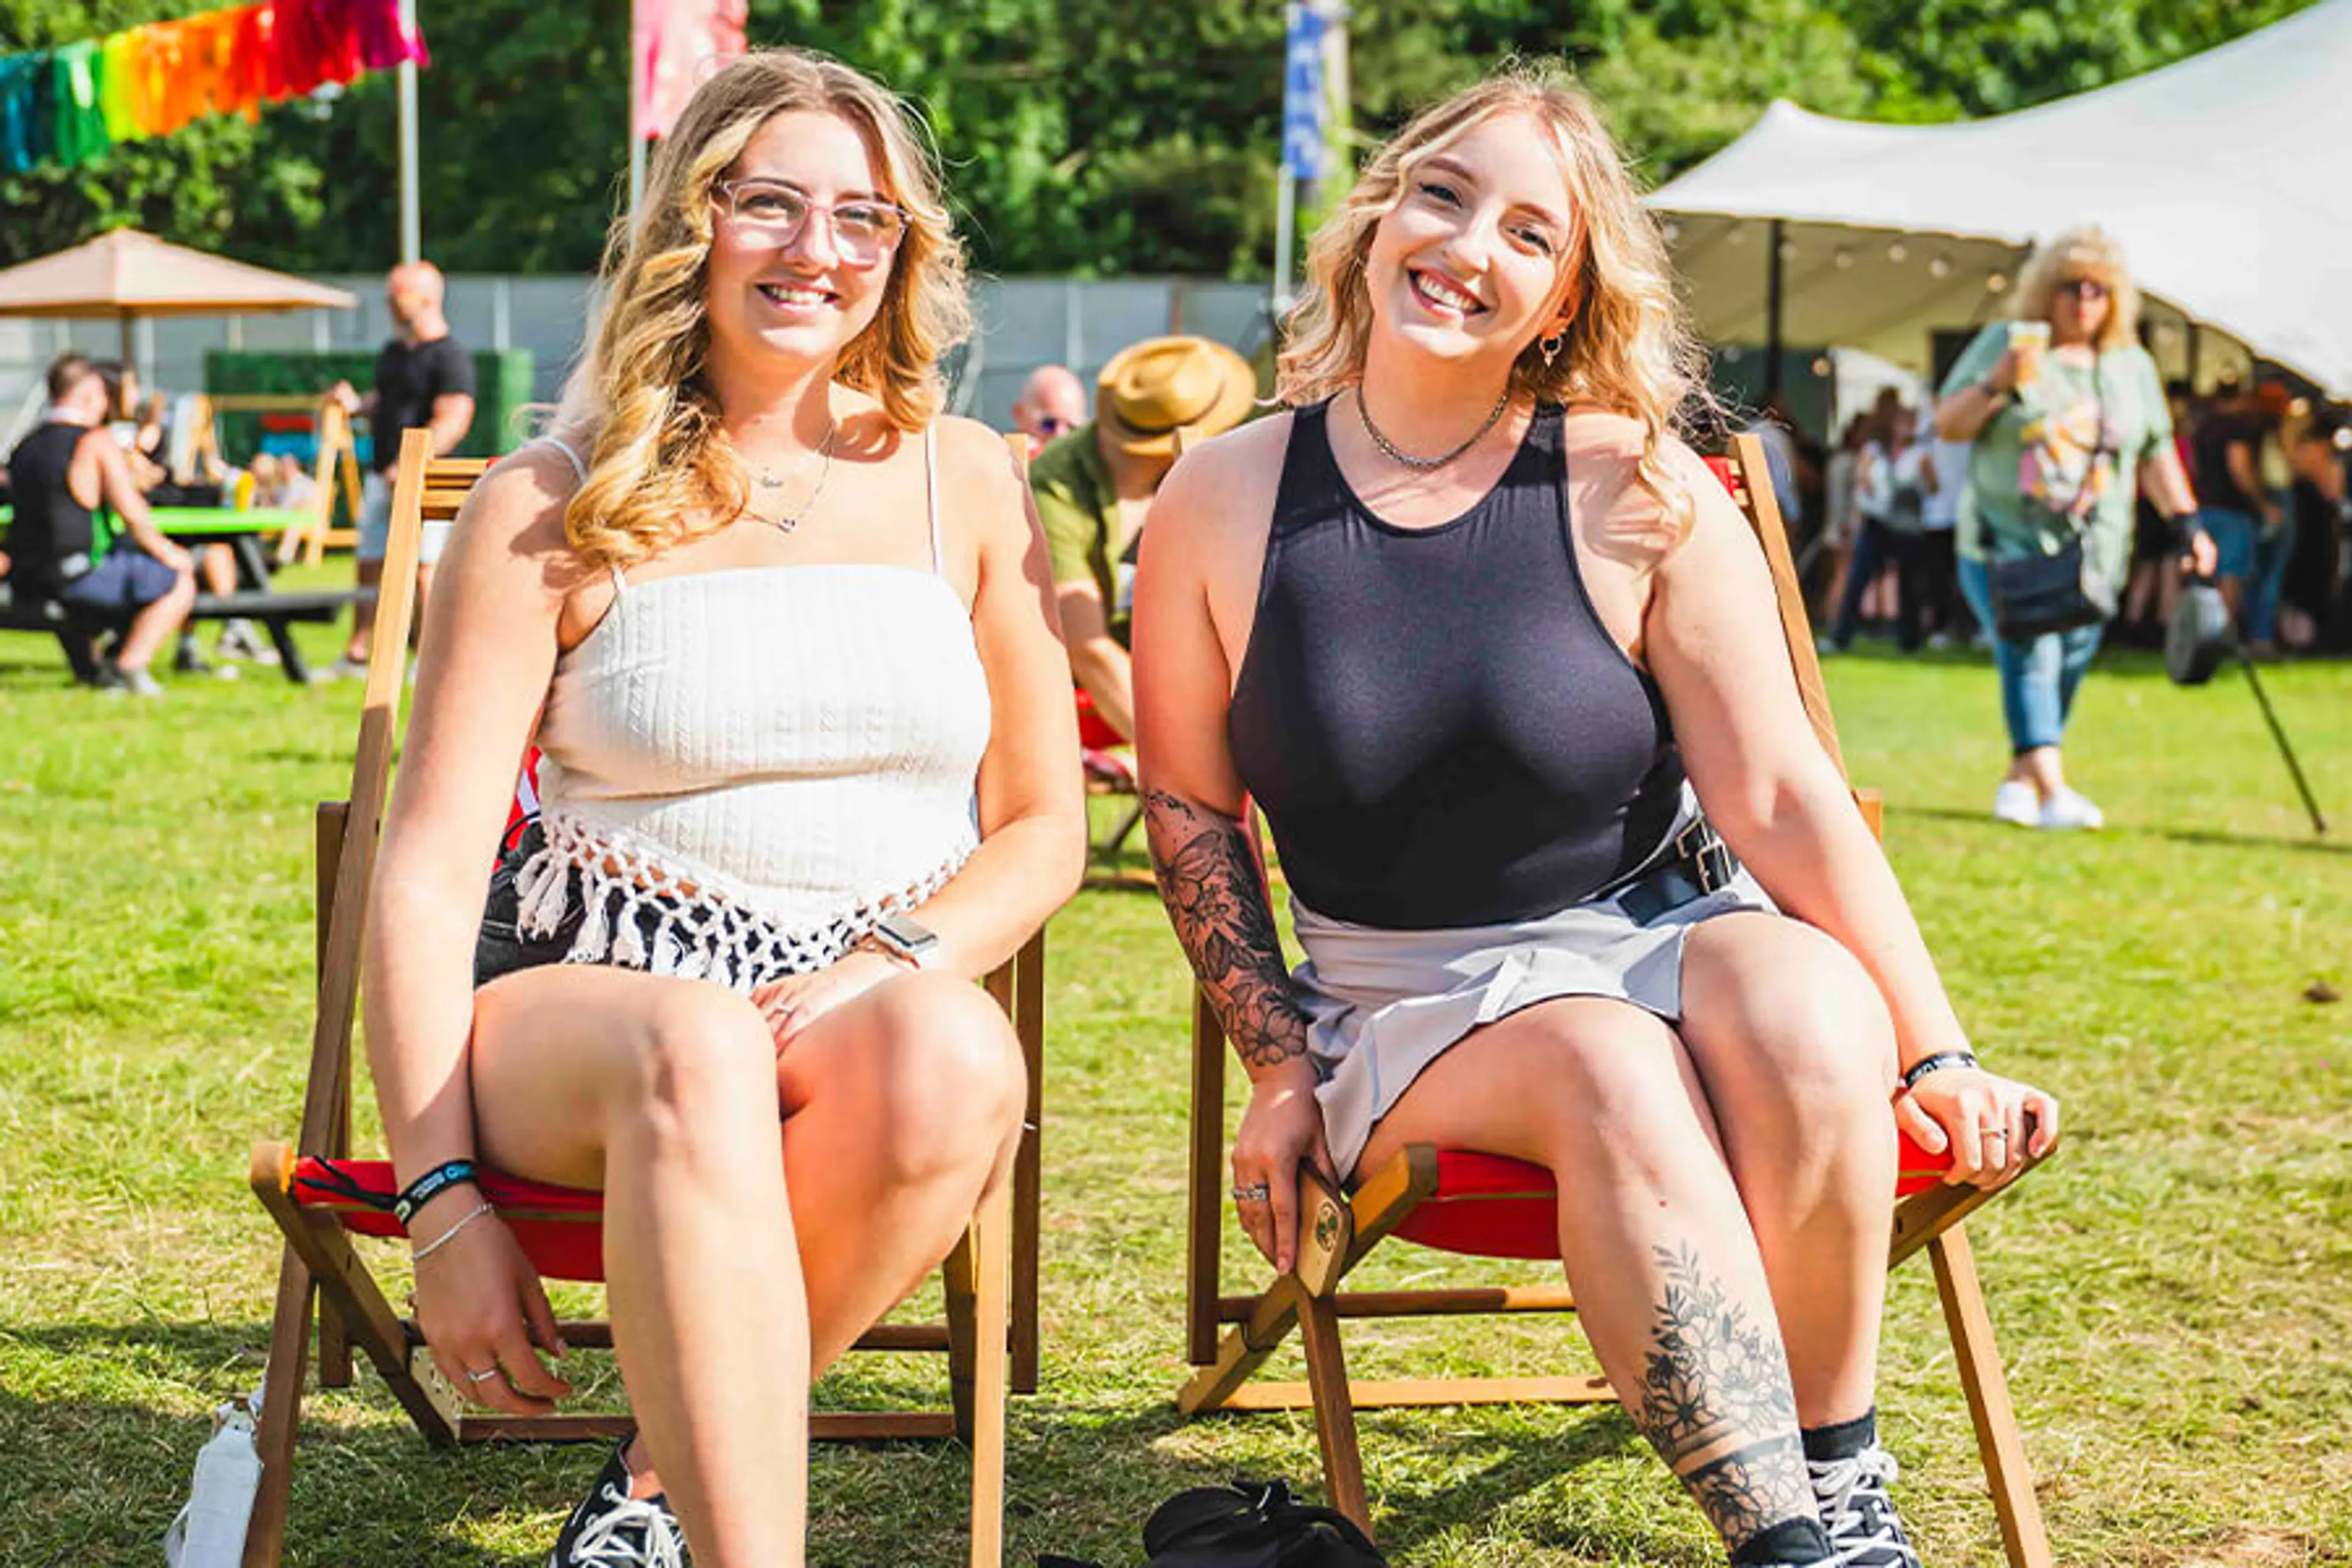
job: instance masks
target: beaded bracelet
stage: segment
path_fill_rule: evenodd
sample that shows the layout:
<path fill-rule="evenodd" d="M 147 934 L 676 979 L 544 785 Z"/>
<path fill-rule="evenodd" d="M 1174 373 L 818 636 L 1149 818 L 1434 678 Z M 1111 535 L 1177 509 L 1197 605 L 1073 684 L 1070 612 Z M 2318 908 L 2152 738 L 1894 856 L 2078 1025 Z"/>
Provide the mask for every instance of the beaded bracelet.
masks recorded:
<path fill-rule="evenodd" d="M 1975 1055 L 1968 1051 L 1946 1051 L 1933 1054 L 1914 1064 L 1901 1075 L 1906 1089 L 1915 1089 L 1919 1080 L 1937 1070 L 1951 1067 L 1976 1068 L 1980 1064 Z"/>
<path fill-rule="evenodd" d="M 475 1163 L 468 1158 L 447 1161 L 427 1172 L 403 1190 L 394 1202 L 393 1212 L 404 1227 L 415 1212 L 433 1198 L 452 1186 L 463 1184 L 478 1185 Z"/>

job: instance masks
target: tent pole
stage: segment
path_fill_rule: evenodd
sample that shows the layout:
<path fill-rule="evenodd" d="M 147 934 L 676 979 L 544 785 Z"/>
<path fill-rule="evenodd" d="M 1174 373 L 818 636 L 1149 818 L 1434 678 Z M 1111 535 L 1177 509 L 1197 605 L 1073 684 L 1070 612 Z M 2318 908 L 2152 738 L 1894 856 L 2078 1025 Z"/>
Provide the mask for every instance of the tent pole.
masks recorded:
<path fill-rule="evenodd" d="M 2186 327 L 2186 377 L 2193 393 L 2199 390 L 2199 379 L 2201 340 L 2201 331 L 2199 322 L 2193 318 L 2189 318 Z"/>
<path fill-rule="evenodd" d="M 1782 255 L 1784 240 L 1784 221 L 1776 217 L 1769 221 L 1768 237 L 1767 331 L 1764 399 L 1768 404 L 1782 391 L 1784 261 Z"/>
<path fill-rule="evenodd" d="M 418 149 L 416 65 L 406 60 L 396 68 L 399 185 L 400 258 L 403 264 L 414 264 L 421 259 L 421 221 L 418 174 Z M 415 0 L 399 0 L 399 16 L 404 35 L 413 35 L 415 27 Z"/>
<path fill-rule="evenodd" d="M 135 350 L 135 319 L 132 313 L 126 311 L 119 316 L 120 338 L 120 363 L 136 374 L 138 369 Z"/>

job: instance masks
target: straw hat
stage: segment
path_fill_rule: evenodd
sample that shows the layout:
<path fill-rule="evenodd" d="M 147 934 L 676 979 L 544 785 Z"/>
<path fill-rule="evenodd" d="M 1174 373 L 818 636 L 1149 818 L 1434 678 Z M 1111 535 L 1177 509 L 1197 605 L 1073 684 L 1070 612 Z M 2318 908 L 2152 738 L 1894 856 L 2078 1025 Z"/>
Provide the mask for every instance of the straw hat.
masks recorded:
<path fill-rule="evenodd" d="M 1201 437 L 1221 433 L 1242 422 L 1253 406 L 1256 387 L 1255 373 L 1241 356 L 1220 343 L 1192 335 L 1148 339 L 1122 350 L 1106 364 L 1097 382 L 1097 419 L 1118 448 L 1135 457 L 1172 454 L 1178 429 L 1189 428 Z"/>

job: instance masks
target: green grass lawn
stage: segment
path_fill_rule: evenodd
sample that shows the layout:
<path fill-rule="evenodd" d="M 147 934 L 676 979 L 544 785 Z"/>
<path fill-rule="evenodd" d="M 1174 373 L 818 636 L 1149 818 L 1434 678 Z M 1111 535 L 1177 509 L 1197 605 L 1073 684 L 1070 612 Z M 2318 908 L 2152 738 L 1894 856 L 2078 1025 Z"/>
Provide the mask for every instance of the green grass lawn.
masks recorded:
<path fill-rule="evenodd" d="M 2110 813 L 2103 835 L 2040 837 L 1997 826 L 1986 813 L 2002 752 L 1991 672 L 1979 659 L 1903 663 L 1863 656 L 1830 670 L 1854 775 L 1886 793 L 1888 845 L 1981 1050 L 2065 1098 L 2069 1132 L 2062 1155 L 1971 1226 L 2062 1563 L 2273 1567 L 2352 1558 L 2352 1008 L 2305 999 L 2315 980 L 2352 989 L 2352 859 L 2313 840 L 2242 679 L 2178 692 L 2143 658 L 2110 662 L 2088 684 L 2074 737 L 2075 781 Z M 345 792 L 357 688 L 293 689 L 258 669 L 239 682 L 179 680 L 161 703 L 109 702 L 64 686 L 53 647 L 16 635 L 0 640 L 0 1563 L 151 1565 L 215 1403 L 257 1383 L 278 1257 L 273 1230 L 242 1186 L 249 1142 L 293 1131 L 309 1026 L 311 802 Z M 1130 1564 L 1149 1504 L 1178 1488 L 1249 1473 L 1319 1483 L 1314 1433 L 1304 1415 L 1178 1419 L 1187 974 L 1149 896 L 1087 892 L 1053 926 L 1048 1025 L 1044 1390 L 1013 1410 L 1011 1561 L 1052 1549 Z M 1370 1484 L 1394 1560 L 1424 1568 L 1717 1562 L 1699 1519 L 1614 1409 L 1386 1412 L 1363 1422 Z M 312 1399 L 295 1489 L 292 1564 L 535 1563 L 601 1458 L 590 1448 L 430 1452 L 365 1371 L 355 1389 Z M 1926 1268 L 1896 1279 L 1881 1395 L 1906 1508 L 1931 1564 L 1994 1564 L 1999 1547 Z M 960 1563 L 966 1460 L 953 1445 L 818 1451 L 813 1562 L 842 1566 Z M 1570 1371 L 1590 1363 L 1567 1323 L 1463 1320 L 1354 1333 L 1355 1370 Z M 2280 668 L 2269 684 L 2314 780 L 2352 833 L 2352 666 Z M 881 1360 L 835 1380 L 820 1397 L 848 1405 L 936 1391 L 937 1362 Z M 1366 1283 L 1546 1278 L 1540 1268 L 1470 1268 L 1394 1245 L 1366 1266 Z M 1234 1232 L 1226 1280 L 1246 1282 Z"/>

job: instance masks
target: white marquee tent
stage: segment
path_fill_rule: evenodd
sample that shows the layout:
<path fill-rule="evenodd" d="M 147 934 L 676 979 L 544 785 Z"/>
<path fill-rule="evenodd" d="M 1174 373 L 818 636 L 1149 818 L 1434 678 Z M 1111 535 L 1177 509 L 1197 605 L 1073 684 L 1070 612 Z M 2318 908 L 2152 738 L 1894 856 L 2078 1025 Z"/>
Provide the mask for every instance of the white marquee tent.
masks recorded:
<path fill-rule="evenodd" d="M 2352 395 L 2352 0 L 2323 0 L 2293 16 L 2176 65 L 2041 108 L 1973 122 L 1906 127 L 1835 120 L 1777 100 L 1740 140 L 1652 195 L 1651 205 L 1667 215 L 1702 333 L 1713 342 L 1767 341 L 1772 220 L 1780 220 L 1782 342 L 1860 347 L 1916 369 L 1926 367 L 1930 327 L 1964 327 L 2000 316 L 2018 265 L 2032 242 L 2091 221 L 2118 236 L 2157 324 L 2159 359 L 2178 372 L 2189 349 L 2182 321 L 2194 321 L 2300 373 L 2340 397 Z M 2220 344 L 2200 333 L 2201 369 L 2210 376 Z"/>

